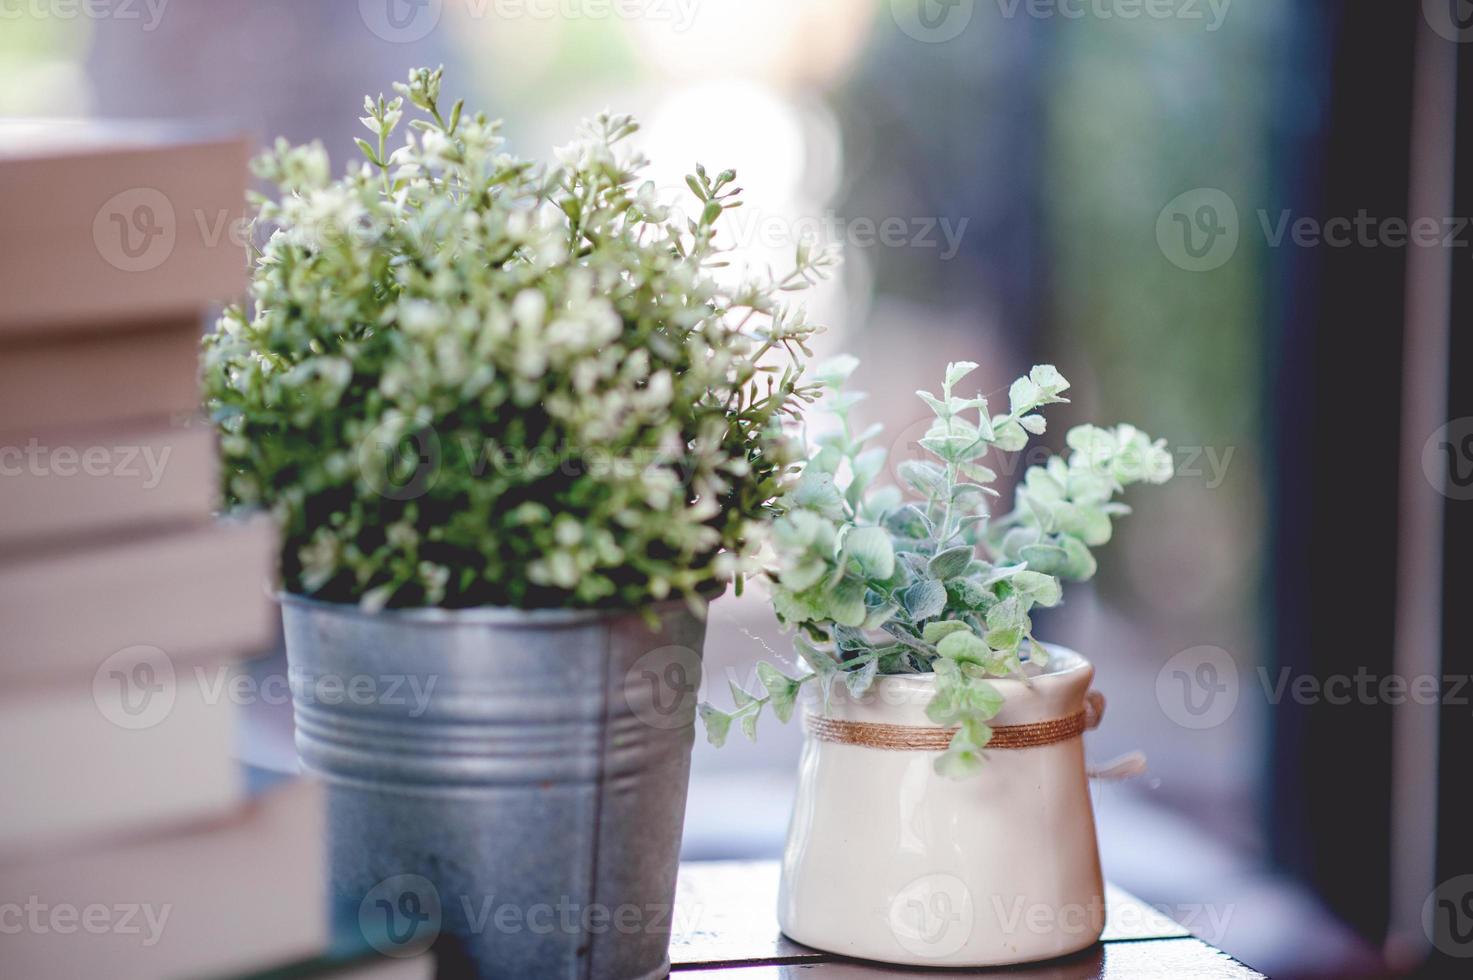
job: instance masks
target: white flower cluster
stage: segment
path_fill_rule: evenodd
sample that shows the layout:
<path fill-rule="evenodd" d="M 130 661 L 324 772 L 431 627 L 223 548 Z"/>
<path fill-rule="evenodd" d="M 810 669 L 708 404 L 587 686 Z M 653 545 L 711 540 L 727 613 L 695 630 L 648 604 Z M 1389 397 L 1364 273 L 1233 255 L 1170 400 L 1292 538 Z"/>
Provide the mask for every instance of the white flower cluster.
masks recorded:
<path fill-rule="evenodd" d="M 779 297 L 825 276 L 833 257 L 801 247 L 787 276 L 726 289 L 712 274 L 720 216 L 739 203 L 732 172 L 690 177 L 700 219 L 681 220 L 638 173 L 645 161 L 624 142 L 638 129 L 632 118 L 604 113 L 588 123 L 549 167 L 504 153 L 495 121 L 440 108 L 441 71 L 416 69 L 395 99 L 366 99 L 364 162 L 333 181 L 322 148 L 279 145 L 258 163 L 258 173 L 279 185 L 279 198 L 257 200 L 260 220 L 276 228 L 257 261 L 251 309 L 230 309 L 207 343 L 206 384 L 223 440 L 226 497 L 235 504 L 272 506 L 284 528 L 283 575 L 287 588 L 331 600 L 380 605 L 643 606 L 673 593 L 695 600 L 717 580 L 752 570 L 751 556 L 795 462 L 781 424 L 817 392 L 799 379 L 814 325 Z M 401 145 L 389 151 L 407 101 L 422 113 Z"/>

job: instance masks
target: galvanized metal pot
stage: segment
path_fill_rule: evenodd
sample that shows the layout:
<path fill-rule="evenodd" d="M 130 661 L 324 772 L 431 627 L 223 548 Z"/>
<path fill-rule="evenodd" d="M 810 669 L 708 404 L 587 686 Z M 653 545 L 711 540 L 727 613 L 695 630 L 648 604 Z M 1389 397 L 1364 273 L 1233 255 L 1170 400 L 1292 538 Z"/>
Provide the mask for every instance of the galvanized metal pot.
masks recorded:
<path fill-rule="evenodd" d="M 635 614 L 497 609 L 362 611 L 355 607 L 284 596 L 283 612 L 300 756 L 327 783 L 330 875 L 336 914 L 383 953 L 405 957 L 434 945 L 442 965 L 455 964 L 469 976 L 519 978 L 654 978 L 669 971 L 668 945 L 705 628 L 680 602 L 656 607 L 657 629 Z"/>

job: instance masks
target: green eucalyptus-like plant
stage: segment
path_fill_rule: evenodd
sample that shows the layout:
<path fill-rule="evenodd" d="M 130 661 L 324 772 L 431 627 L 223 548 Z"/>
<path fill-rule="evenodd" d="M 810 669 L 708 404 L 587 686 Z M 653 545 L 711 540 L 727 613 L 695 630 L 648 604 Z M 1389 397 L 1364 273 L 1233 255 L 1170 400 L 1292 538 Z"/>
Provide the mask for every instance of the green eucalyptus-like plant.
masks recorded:
<path fill-rule="evenodd" d="M 1048 650 L 1034 637 L 1030 611 L 1061 602 L 1061 580 L 1088 580 L 1097 570 L 1091 549 L 1109 542 L 1113 519 L 1130 511 L 1116 496 L 1133 482 L 1164 483 L 1173 473 L 1168 449 L 1130 425 L 1073 427 L 1065 436 L 1070 452 L 1025 471 L 1010 512 L 992 520 L 987 506 L 997 475 L 983 463 L 994 450 L 1017 451 L 1046 429 L 1040 408 L 1061 402 L 1069 384 L 1053 366 L 1040 364 L 1010 386 L 1008 411 L 991 415 L 984 396 L 958 394 L 958 387 L 978 365 L 962 361 L 948 365 L 940 393 L 916 392 L 935 415 L 920 444 L 931 459 L 902 461 L 896 468 L 910 495 L 891 485 L 873 485 L 886 460 L 885 449 L 868 445 L 880 431 L 878 425 L 856 432 L 850 414 L 861 395 L 838 390 L 857 362 L 845 357 L 819 374 L 835 391 L 830 402 L 839 425 L 817 441 L 773 531 L 777 567 L 768 572 L 776 614 L 784 625 L 797 628 L 796 650 L 810 672 L 794 679 L 766 662 L 758 664 L 761 695 L 731 684 L 734 707 L 729 713 L 704 703 L 700 709 L 711 742 L 722 745 L 734 720 L 750 738 L 765 705 L 783 722 L 792 716 L 802 685 L 816 679 L 826 700 L 836 682 L 856 697 L 865 694 L 878 675 L 932 673 L 937 680 L 927 717 L 957 731 L 934 765 L 939 774 L 958 778 L 978 772 L 1002 698 L 988 678 L 1028 677 L 1046 665 Z"/>
<path fill-rule="evenodd" d="M 255 260 L 252 308 L 232 307 L 206 342 L 205 386 L 220 433 L 227 504 L 271 507 L 283 528 L 282 573 L 286 589 L 327 600 L 380 606 L 640 607 L 675 594 L 698 606 L 712 584 L 748 573 L 778 498 L 790 489 L 796 453 L 781 425 L 818 392 L 800 377 L 815 326 L 785 297 L 827 275 L 832 253 L 800 246 L 790 272 L 758 279 L 730 276 L 718 237 L 723 215 L 742 204 L 734 173 L 697 170 L 686 182 L 696 199 L 687 218 L 640 173 L 646 162 L 627 142 L 639 127 L 629 115 L 600 114 L 547 166 L 505 152 L 498 122 L 441 103 L 442 70 L 415 69 L 393 99 L 365 98 L 363 161 L 334 181 L 322 146 L 278 146 L 256 163 L 257 173 L 279 187 L 278 199 L 255 197 L 260 222 L 275 229 Z M 391 149 L 406 111 L 419 110 L 401 144 Z"/>

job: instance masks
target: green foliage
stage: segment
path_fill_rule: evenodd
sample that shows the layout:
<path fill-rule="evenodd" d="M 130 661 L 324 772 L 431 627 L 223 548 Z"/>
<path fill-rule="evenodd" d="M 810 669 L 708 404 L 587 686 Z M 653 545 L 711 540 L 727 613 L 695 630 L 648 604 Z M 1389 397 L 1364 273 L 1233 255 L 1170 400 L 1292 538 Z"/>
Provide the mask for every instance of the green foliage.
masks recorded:
<path fill-rule="evenodd" d="M 1173 473 L 1168 450 L 1131 426 L 1073 428 L 1065 438 L 1071 453 L 1027 470 L 1009 512 L 993 520 L 987 507 L 996 475 L 981 462 L 995 449 L 1018 451 L 1046 426 L 1039 409 L 1061 402 L 1069 384 L 1052 365 L 1039 365 L 1010 386 L 1008 411 L 991 414 L 985 397 L 958 395 L 957 388 L 977 365 L 964 362 L 949 364 L 939 395 L 917 392 L 936 416 L 920 442 L 933 459 L 901 463 L 897 471 L 911 492 L 908 500 L 894 487 L 872 485 L 884 461 L 868 445 L 878 428 L 855 434 L 848 415 L 857 398 L 838 391 L 832 401 L 839 429 L 819 439 L 772 532 L 777 566 L 769 571 L 775 608 L 782 623 L 800 631 L 796 649 L 812 673 L 788 681 L 795 695 L 798 686 L 816 678 L 827 697 L 837 679 L 859 695 L 881 674 L 932 673 L 937 680 L 927 714 L 936 724 L 958 729 L 936 764 L 938 774 L 959 778 L 978 772 L 1002 698 L 989 678 L 1024 677 L 1046 665 L 1047 651 L 1034 637 L 1030 611 L 1062 601 L 1061 579 L 1087 580 L 1097 569 L 1091 549 L 1109 541 L 1113 519 L 1129 511 L 1114 499 L 1128 484 L 1165 482 Z M 730 714 L 703 705 L 709 735 L 718 745 L 734 717 L 750 736 L 766 699 L 748 696 Z M 818 371 L 825 384 L 837 390 L 855 365 L 851 358 Z M 784 686 L 785 712 L 793 710 Z"/>
<path fill-rule="evenodd" d="M 321 145 L 278 147 L 257 162 L 257 173 L 279 187 L 278 200 L 254 199 L 262 223 L 276 229 L 255 260 L 253 309 L 230 309 L 206 344 L 206 393 L 220 431 L 227 503 L 272 508 L 283 529 L 282 573 L 289 591 L 368 606 L 602 606 L 636 608 L 677 593 L 695 603 L 711 584 L 756 570 L 754 554 L 779 497 L 790 491 L 797 452 L 780 425 L 818 392 L 799 378 L 815 328 L 785 297 L 827 274 L 833 257 L 802 245 L 791 272 L 774 279 L 717 280 L 725 258 L 716 241 L 723 214 L 741 205 L 732 171 L 689 177 L 696 218 L 686 219 L 639 174 L 646 161 L 627 145 L 638 126 L 630 116 L 600 114 L 546 166 L 504 152 L 498 122 L 440 103 L 441 70 L 416 69 L 394 99 L 365 99 L 363 161 L 334 181 Z M 402 146 L 390 149 L 404 115 L 415 110 Z"/>

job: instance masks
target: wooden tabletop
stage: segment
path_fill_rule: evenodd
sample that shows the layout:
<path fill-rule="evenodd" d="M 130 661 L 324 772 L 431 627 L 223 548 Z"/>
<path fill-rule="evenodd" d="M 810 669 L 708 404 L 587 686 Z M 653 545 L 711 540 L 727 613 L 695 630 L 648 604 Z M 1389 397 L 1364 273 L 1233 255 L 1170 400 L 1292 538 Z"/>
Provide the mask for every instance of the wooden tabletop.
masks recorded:
<path fill-rule="evenodd" d="M 1101 943 L 1069 958 L 1018 967 L 981 971 L 912 969 L 851 960 L 802 946 L 781 935 L 776 922 L 779 866 L 774 862 L 688 862 L 681 867 L 671 949 L 674 972 L 698 980 L 879 980 L 886 977 L 975 975 L 1036 980 L 1112 980 L 1116 978 L 1175 980 L 1245 980 L 1264 976 L 1196 938 L 1181 926 L 1125 891 L 1106 885 L 1107 920 Z"/>

